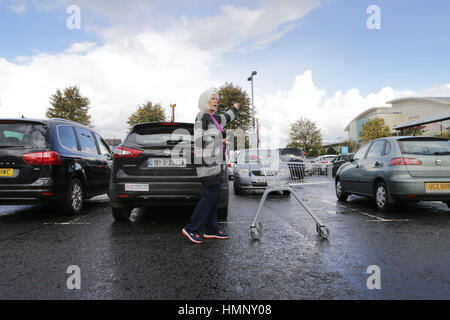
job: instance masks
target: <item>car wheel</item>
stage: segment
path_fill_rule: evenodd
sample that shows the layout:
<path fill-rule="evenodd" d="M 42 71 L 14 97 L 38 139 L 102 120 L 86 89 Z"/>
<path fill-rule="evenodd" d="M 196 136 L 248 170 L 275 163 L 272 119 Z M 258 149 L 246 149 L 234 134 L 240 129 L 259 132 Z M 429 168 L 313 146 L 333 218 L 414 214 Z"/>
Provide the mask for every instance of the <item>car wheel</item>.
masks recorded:
<path fill-rule="evenodd" d="M 348 199 L 349 195 L 349 193 L 345 192 L 341 181 L 340 179 L 336 179 L 335 186 L 336 195 L 338 200 L 341 201 L 345 201 Z"/>
<path fill-rule="evenodd" d="M 70 182 L 65 195 L 62 201 L 63 214 L 71 216 L 80 214 L 84 203 L 84 189 L 83 185 L 80 180 L 75 178 Z"/>
<path fill-rule="evenodd" d="M 228 205 L 227 205 L 224 207 L 218 208 L 218 219 L 223 221 L 226 220 L 227 220 L 228 214 Z"/>
<path fill-rule="evenodd" d="M 234 184 L 233 187 L 235 195 L 243 195 L 243 191 L 238 187 Z"/>
<path fill-rule="evenodd" d="M 123 208 L 112 208 L 112 214 L 115 220 L 118 221 L 129 221 L 129 219 L 131 215 L 132 208 L 128 208 L 127 207 Z"/>
<path fill-rule="evenodd" d="M 375 199 L 378 210 L 385 212 L 390 210 L 391 208 L 392 210 L 392 201 L 389 192 L 385 183 L 381 182 L 377 184 L 375 191 Z"/>
<path fill-rule="evenodd" d="M 284 196 L 288 196 L 288 198 L 291 194 L 291 192 L 289 191 L 282 191 L 282 193 Z"/>

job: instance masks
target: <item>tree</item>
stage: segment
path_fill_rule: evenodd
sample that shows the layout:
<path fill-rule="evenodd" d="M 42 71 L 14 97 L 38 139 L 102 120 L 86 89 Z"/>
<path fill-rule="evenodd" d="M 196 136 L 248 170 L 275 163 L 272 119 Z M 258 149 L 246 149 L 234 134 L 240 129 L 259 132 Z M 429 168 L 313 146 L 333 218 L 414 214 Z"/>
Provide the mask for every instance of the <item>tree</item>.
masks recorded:
<path fill-rule="evenodd" d="M 321 148 L 322 144 L 322 136 L 320 131 L 317 127 L 315 123 L 305 118 L 301 118 L 290 125 L 290 130 L 289 134 L 290 142 L 289 147 L 300 147 L 309 154 L 313 150 L 317 151 Z"/>
<path fill-rule="evenodd" d="M 250 100 L 247 92 L 237 85 L 233 85 L 233 83 L 226 82 L 218 91 L 219 97 L 219 104 L 217 109 L 217 113 L 223 113 L 227 111 L 232 108 L 234 103 L 240 103 L 240 107 L 237 115 L 235 120 L 227 126 L 227 129 L 231 129 L 235 130 L 239 128 L 246 132 L 251 128 L 252 120 L 250 106 Z"/>
<path fill-rule="evenodd" d="M 160 104 L 154 104 L 148 100 L 146 103 L 139 107 L 133 112 L 131 114 L 128 119 L 127 123 L 130 127 L 130 129 L 135 125 L 140 123 L 153 122 L 161 122 L 166 121 L 166 115 Z"/>
<path fill-rule="evenodd" d="M 362 127 L 361 133 L 360 134 L 360 138 L 364 144 L 374 139 L 391 136 L 391 131 L 389 127 L 385 123 L 384 119 L 382 118 L 375 118 L 366 122 Z"/>
<path fill-rule="evenodd" d="M 337 152 L 334 148 L 330 146 L 326 151 L 326 154 L 331 155 L 337 154 Z"/>
<path fill-rule="evenodd" d="M 420 136 L 422 135 L 427 131 L 426 126 L 415 126 L 417 127 L 413 127 L 405 129 L 402 131 L 402 135 L 407 136 Z"/>
<path fill-rule="evenodd" d="M 351 139 L 343 142 L 342 142 L 341 146 L 347 146 L 348 148 L 348 152 L 351 153 L 355 153 L 360 147 L 360 145 L 354 140 Z"/>
<path fill-rule="evenodd" d="M 88 112 L 89 111 L 90 99 L 81 95 L 80 90 L 78 86 L 68 86 L 62 93 L 58 88 L 55 94 L 50 97 L 50 101 L 51 107 L 47 108 L 46 117 L 49 118 L 60 118 L 69 120 L 77 122 L 88 126 L 92 125 L 91 121 L 91 117 Z"/>

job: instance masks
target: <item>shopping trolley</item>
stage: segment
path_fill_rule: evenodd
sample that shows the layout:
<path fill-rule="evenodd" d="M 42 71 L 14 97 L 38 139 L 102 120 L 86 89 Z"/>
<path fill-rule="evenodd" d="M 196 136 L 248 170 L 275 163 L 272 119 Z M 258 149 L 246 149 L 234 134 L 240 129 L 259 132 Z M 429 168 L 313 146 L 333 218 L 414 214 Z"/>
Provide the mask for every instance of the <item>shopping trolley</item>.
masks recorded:
<path fill-rule="evenodd" d="M 269 161 L 261 161 L 260 157 L 256 156 L 249 156 L 254 160 L 256 160 L 264 175 L 267 186 L 260 201 L 256 214 L 250 227 L 251 233 L 251 237 L 256 240 L 260 238 L 262 234 L 262 225 L 259 221 L 262 209 L 268 195 L 272 192 L 290 192 L 316 223 L 316 231 L 324 239 L 328 238 L 330 231 L 312 211 L 305 203 L 293 188 L 293 186 L 300 185 L 333 183 L 332 172 L 332 166 L 326 166 L 322 164 L 315 164 L 306 170 L 303 162 L 284 162 L 278 159 L 272 159 Z"/>

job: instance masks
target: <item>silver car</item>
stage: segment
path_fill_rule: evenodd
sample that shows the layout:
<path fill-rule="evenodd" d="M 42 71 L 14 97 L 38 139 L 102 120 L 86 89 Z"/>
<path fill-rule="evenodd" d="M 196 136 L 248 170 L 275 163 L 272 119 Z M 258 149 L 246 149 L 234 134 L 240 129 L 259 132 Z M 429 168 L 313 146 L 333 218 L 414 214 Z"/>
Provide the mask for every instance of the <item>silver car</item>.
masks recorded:
<path fill-rule="evenodd" d="M 266 189 L 267 185 L 266 174 L 269 180 L 278 179 L 278 181 L 287 180 L 290 176 L 290 172 L 288 167 L 280 161 L 279 152 L 278 150 L 261 149 L 245 149 L 240 152 L 234 170 L 234 179 L 233 184 L 235 194 L 240 195 L 250 191 L 262 191 Z M 265 175 L 263 168 L 260 166 L 263 165 L 265 169 Z"/>
<path fill-rule="evenodd" d="M 336 194 L 338 200 L 345 201 L 351 193 L 374 198 L 378 209 L 382 211 L 388 211 L 396 201 L 408 201 L 412 202 L 425 201 L 441 201 L 450 206 L 450 141 L 445 139 L 430 137 L 419 137 L 404 136 L 385 138 L 374 140 L 363 146 L 354 156 L 353 160 L 341 166 L 337 171 L 335 180 Z"/>

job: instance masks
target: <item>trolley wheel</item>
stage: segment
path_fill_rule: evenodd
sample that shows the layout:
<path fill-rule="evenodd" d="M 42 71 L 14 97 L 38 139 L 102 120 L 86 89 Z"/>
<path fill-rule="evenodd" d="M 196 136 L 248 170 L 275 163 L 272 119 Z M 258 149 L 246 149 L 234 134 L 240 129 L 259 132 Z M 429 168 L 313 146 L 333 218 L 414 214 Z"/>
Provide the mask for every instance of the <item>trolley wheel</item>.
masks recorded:
<path fill-rule="evenodd" d="M 257 240 L 261 237 L 262 233 L 262 224 L 258 222 L 256 225 L 256 227 L 250 227 L 251 231 L 251 235 L 252 239 Z"/>
<path fill-rule="evenodd" d="M 316 225 L 316 230 L 317 232 L 323 239 L 327 239 L 330 233 L 329 229 L 328 228 L 324 226 Z"/>

